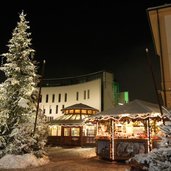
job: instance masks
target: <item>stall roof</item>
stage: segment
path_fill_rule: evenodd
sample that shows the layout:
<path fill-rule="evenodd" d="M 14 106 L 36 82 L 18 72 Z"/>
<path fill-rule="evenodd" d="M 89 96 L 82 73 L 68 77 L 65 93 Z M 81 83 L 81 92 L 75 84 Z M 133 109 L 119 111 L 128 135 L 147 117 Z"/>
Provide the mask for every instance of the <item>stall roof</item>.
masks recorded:
<path fill-rule="evenodd" d="M 158 113 L 160 116 L 160 109 L 158 104 L 156 104 L 148 102 L 141 100 L 140 100 L 137 99 L 130 102 L 120 106 L 118 106 L 114 108 L 109 109 L 105 111 L 99 112 L 98 113 L 94 115 L 89 117 L 89 119 L 93 118 L 97 119 L 99 118 L 112 117 L 116 117 L 122 114 L 122 115 L 125 114 L 125 115 L 129 114 L 131 116 L 135 116 L 140 114 L 144 114 L 145 115 Z M 163 114 L 166 114 L 168 112 L 162 108 L 163 110 L 162 109 Z"/>

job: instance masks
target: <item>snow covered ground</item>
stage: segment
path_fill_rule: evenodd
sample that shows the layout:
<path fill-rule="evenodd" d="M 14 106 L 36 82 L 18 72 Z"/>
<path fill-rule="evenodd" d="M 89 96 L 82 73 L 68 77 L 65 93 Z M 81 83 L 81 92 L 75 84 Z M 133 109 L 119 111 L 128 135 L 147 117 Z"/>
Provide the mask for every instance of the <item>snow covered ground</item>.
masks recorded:
<path fill-rule="evenodd" d="M 49 162 L 49 158 L 46 156 L 45 156 L 42 158 L 38 158 L 31 154 L 25 154 L 23 155 L 6 155 L 2 158 L 0 160 L 0 169 L 16 169 L 20 168 L 35 167 L 44 165 L 48 163 Z"/>
<path fill-rule="evenodd" d="M 48 147 L 46 150 L 49 158 L 45 158 L 45 159 L 46 160 L 40 161 L 36 159 L 32 159 L 33 156 L 29 156 L 28 158 L 23 156 L 19 156 L 24 158 L 22 159 L 24 160 L 18 160 L 15 155 L 11 158 L 5 159 L 4 161 L 0 160 L 2 166 L 8 165 L 8 168 L 4 169 L 0 168 L 0 171 L 90 171 L 130 171 L 130 166 L 124 163 L 111 162 L 102 160 L 97 157 L 96 155 L 95 148 L 83 148 L 79 147 L 73 148 L 51 147 Z"/>

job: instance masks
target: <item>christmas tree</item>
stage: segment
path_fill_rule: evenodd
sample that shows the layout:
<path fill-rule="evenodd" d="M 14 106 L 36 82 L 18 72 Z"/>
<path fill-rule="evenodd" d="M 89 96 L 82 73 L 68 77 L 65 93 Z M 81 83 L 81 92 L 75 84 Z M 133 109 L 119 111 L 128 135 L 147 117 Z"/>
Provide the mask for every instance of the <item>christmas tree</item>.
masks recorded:
<path fill-rule="evenodd" d="M 38 84 L 41 77 L 37 73 L 38 68 L 37 65 L 38 63 L 34 60 L 35 50 L 31 48 L 31 40 L 30 35 L 32 34 L 28 32 L 29 27 L 28 24 L 29 22 L 25 20 L 26 14 L 22 11 L 19 16 L 20 20 L 17 24 L 16 28 L 13 30 L 12 37 L 9 41 L 8 45 L 8 52 L 1 55 L 5 60 L 4 64 L 0 68 L 0 70 L 5 73 L 6 79 L 3 83 L 0 84 L 0 149 L 0 158 L 7 154 L 13 154 L 20 155 L 28 153 L 32 153 L 38 157 L 41 157 L 45 152 L 44 148 L 46 143 L 47 130 L 47 126 L 44 119 L 43 115 L 39 114 L 37 115 L 36 130 L 34 133 L 35 118 L 37 113 L 38 95 Z"/>
<path fill-rule="evenodd" d="M 162 139 L 160 143 L 159 148 L 155 148 L 150 151 L 149 153 L 145 154 L 138 154 L 128 160 L 128 163 L 135 165 L 135 170 L 139 170 L 158 171 L 171 171 L 171 114 L 168 110 L 163 107 L 163 108 L 166 112 L 163 117 L 168 119 L 167 120 L 166 122 L 165 122 L 160 126 L 161 130 L 162 131 L 164 136 L 161 137 L 161 140 Z M 133 168 L 132 170 L 134 170 Z M 133 167 L 134 169 L 134 166 Z"/>

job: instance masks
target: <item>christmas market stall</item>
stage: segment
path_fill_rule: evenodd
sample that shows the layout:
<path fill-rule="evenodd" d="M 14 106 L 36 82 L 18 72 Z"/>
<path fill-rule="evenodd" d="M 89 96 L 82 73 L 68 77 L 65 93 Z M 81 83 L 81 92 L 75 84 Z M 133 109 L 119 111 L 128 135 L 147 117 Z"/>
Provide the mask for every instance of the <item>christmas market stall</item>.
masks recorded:
<path fill-rule="evenodd" d="M 65 115 L 59 117 L 54 120 L 51 121 L 49 127 L 48 145 L 69 146 L 95 146 L 96 125 L 91 122 L 89 123 L 84 123 L 83 121 L 84 119 L 97 113 L 100 111 L 96 109 L 87 105 L 80 103 L 79 104 L 75 104 L 62 109 L 63 114 Z"/>
<path fill-rule="evenodd" d="M 158 144 L 161 139 L 162 133 L 159 127 L 161 124 L 167 120 L 161 112 L 159 106 L 155 104 L 144 101 L 139 100 L 135 100 L 121 106 L 118 106 L 112 109 L 106 111 L 100 112 L 86 119 L 85 122 L 89 122 L 96 123 L 97 130 L 96 137 L 96 152 L 99 157 L 104 159 L 113 160 L 126 160 L 132 157 L 136 154 L 143 153 L 148 153 L 153 148 L 157 148 Z M 163 113 L 165 112 L 162 108 Z"/>

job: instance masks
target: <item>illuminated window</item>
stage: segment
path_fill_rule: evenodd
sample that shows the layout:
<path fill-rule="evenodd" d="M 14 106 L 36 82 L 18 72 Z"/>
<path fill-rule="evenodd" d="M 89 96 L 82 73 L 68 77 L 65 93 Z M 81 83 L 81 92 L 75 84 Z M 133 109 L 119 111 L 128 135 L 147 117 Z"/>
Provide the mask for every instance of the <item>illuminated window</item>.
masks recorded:
<path fill-rule="evenodd" d="M 93 126 L 87 126 L 86 132 L 87 134 L 87 136 L 94 137 L 95 135 L 95 127 Z"/>
<path fill-rule="evenodd" d="M 49 132 L 50 136 L 57 136 L 57 128 L 58 127 L 54 126 L 50 128 Z"/>
<path fill-rule="evenodd" d="M 76 108 L 75 113 L 80 113 L 80 111 L 81 110 L 77 109 Z"/>
<path fill-rule="evenodd" d="M 57 126 L 57 135 L 60 136 L 61 136 L 61 126 Z"/>
<path fill-rule="evenodd" d="M 82 115 L 83 114 L 86 114 L 88 112 L 85 110 L 81 110 Z"/>
<path fill-rule="evenodd" d="M 70 128 L 64 128 L 64 136 L 70 136 Z"/>
<path fill-rule="evenodd" d="M 88 110 L 88 114 L 92 114 L 92 110 Z"/>
<path fill-rule="evenodd" d="M 80 128 L 71 128 L 71 136 L 79 136 L 80 134 Z"/>
<path fill-rule="evenodd" d="M 95 113 L 96 115 L 96 111 L 92 111 L 94 115 Z"/>
<path fill-rule="evenodd" d="M 72 114 L 74 113 L 74 110 L 69 110 L 69 113 Z"/>

